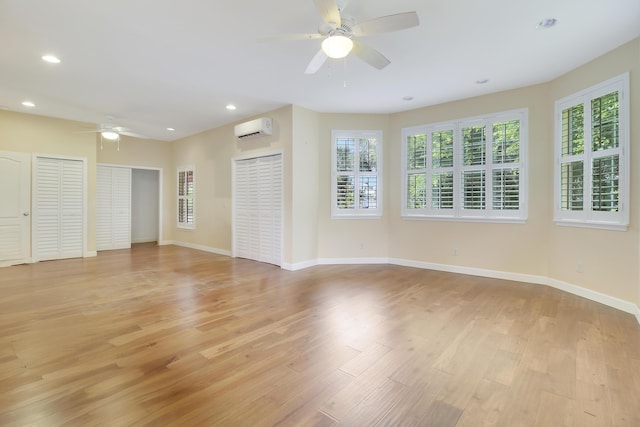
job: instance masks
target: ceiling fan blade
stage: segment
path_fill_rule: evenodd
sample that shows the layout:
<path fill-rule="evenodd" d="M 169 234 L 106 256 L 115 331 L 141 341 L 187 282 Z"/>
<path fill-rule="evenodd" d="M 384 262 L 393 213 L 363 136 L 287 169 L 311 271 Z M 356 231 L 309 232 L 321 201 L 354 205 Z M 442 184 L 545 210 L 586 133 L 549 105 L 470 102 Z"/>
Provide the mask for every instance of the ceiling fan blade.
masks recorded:
<path fill-rule="evenodd" d="M 320 15 L 326 24 L 328 25 L 333 29 L 337 28 L 341 26 L 341 19 L 339 9 L 338 9 L 336 0 L 313 0 L 317 10 Z"/>
<path fill-rule="evenodd" d="M 324 37 L 324 35 L 317 33 L 309 33 L 307 34 L 284 34 L 265 37 L 259 38 L 256 42 L 262 43 L 266 43 L 277 42 L 298 40 L 315 39 Z"/>
<path fill-rule="evenodd" d="M 118 134 L 132 137 L 145 139 L 149 139 L 149 137 L 134 132 L 126 131 L 118 131 Z"/>
<path fill-rule="evenodd" d="M 126 127 L 118 126 L 114 126 L 109 129 L 104 129 L 106 130 L 110 130 L 117 133 L 122 133 L 130 131 L 131 129 Z"/>
<path fill-rule="evenodd" d="M 304 74 L 312 74 L 316 73 L 325 62 L 328 58 L 324 51 L 321 48 L 314 56 L 311 60 L 306 69 Z"/>
<path fill-rule="evenodd" d="M 376 50 L 356 40 L 353 40 L 353 46 L 352 53 L 368 64 L 378 69 L 382 69 L 391 63 L 386 57 Z"/>
<path fill-rule="evenodd" d="M 419 25 L 419 19 L 416 12 L 405 12 L 381 17 L 360 23 L 357 24 L 352 27 L 352 33 L 357 36 L 364 36 L 395 31 L 414 27 Z"/>

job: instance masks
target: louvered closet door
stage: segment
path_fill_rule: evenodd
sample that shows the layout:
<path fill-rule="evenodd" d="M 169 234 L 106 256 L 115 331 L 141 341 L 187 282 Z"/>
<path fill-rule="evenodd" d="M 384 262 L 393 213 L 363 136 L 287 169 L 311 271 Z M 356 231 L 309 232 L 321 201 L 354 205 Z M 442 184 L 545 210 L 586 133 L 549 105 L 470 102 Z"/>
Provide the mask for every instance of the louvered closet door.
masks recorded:
<path fill-rule="evenodd" d="M 281 265 L 282 227 L 282 155 L 275 155 L 251 159 L 235 161 L 234 170 L 234 193 L 233 252 L 235 257 L 241 257 L 274 264 Z"/>
<path fill-rule="evenodd" d="M 131 169 L 127 168 L 99 165 L 97 169 L 96 220 L 96 247 L 97 251 L 105 250 L 131 248 Z"/>
<path fill-rule="evenodd" d="M 54 259 L 83 257 L 84 227 L 84 162 L 80 160 L 72 160 L 41 157 L 37 157 L 35 162 L 34 227 L 34 258 L 39 261 Z"/>

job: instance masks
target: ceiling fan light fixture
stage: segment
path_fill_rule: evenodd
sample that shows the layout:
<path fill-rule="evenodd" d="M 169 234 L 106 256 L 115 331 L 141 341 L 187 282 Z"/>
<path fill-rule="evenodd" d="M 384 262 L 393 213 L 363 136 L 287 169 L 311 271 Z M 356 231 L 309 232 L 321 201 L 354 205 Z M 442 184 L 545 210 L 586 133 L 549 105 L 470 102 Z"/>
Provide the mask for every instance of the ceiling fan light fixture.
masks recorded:
<path fill-rule="evenodd" d="M 102 131 L 101 134 L 102 137 L 108 140 L 117 140 L 119 136 L 119 134 L 115 132 L 111 131 Z"/>
<path fill-rule="evenodd" d="M 353 41 L 349 38 L 343 35 L 332 35 L 325 39 L 322 43 L 322 49 L 327 56 L 331 58 L 338 59 L 343 58 L 349 54 L 353 47 Z"/>

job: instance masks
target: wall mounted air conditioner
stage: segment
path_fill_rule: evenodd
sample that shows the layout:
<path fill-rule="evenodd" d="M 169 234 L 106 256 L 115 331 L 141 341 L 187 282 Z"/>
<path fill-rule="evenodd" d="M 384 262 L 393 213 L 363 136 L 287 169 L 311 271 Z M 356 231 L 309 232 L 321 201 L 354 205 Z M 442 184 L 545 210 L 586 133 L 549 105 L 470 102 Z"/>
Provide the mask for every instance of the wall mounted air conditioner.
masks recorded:
<path fill-rule="evenodd" d="M 268 135 L 272 134 L 272 118 L 260 118 L 253 120 L 247 122 L 236 125 L 234 129 L 236 137 L 241 140 L 250 138 L 258 136 Z"/>

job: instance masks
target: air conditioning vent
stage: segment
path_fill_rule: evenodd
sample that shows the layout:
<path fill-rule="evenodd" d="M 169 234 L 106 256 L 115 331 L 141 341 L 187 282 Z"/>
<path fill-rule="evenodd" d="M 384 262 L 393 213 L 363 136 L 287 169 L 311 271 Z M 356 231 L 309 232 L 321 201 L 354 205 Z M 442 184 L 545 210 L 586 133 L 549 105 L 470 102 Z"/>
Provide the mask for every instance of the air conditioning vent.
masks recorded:
<path fill-rule="evenodd" d="M 272 118 L 260 118 L 236 125 L 234 129 L 235 135 L 238 139 L 242 140 L 265 135 L 272 135 Z"/>

